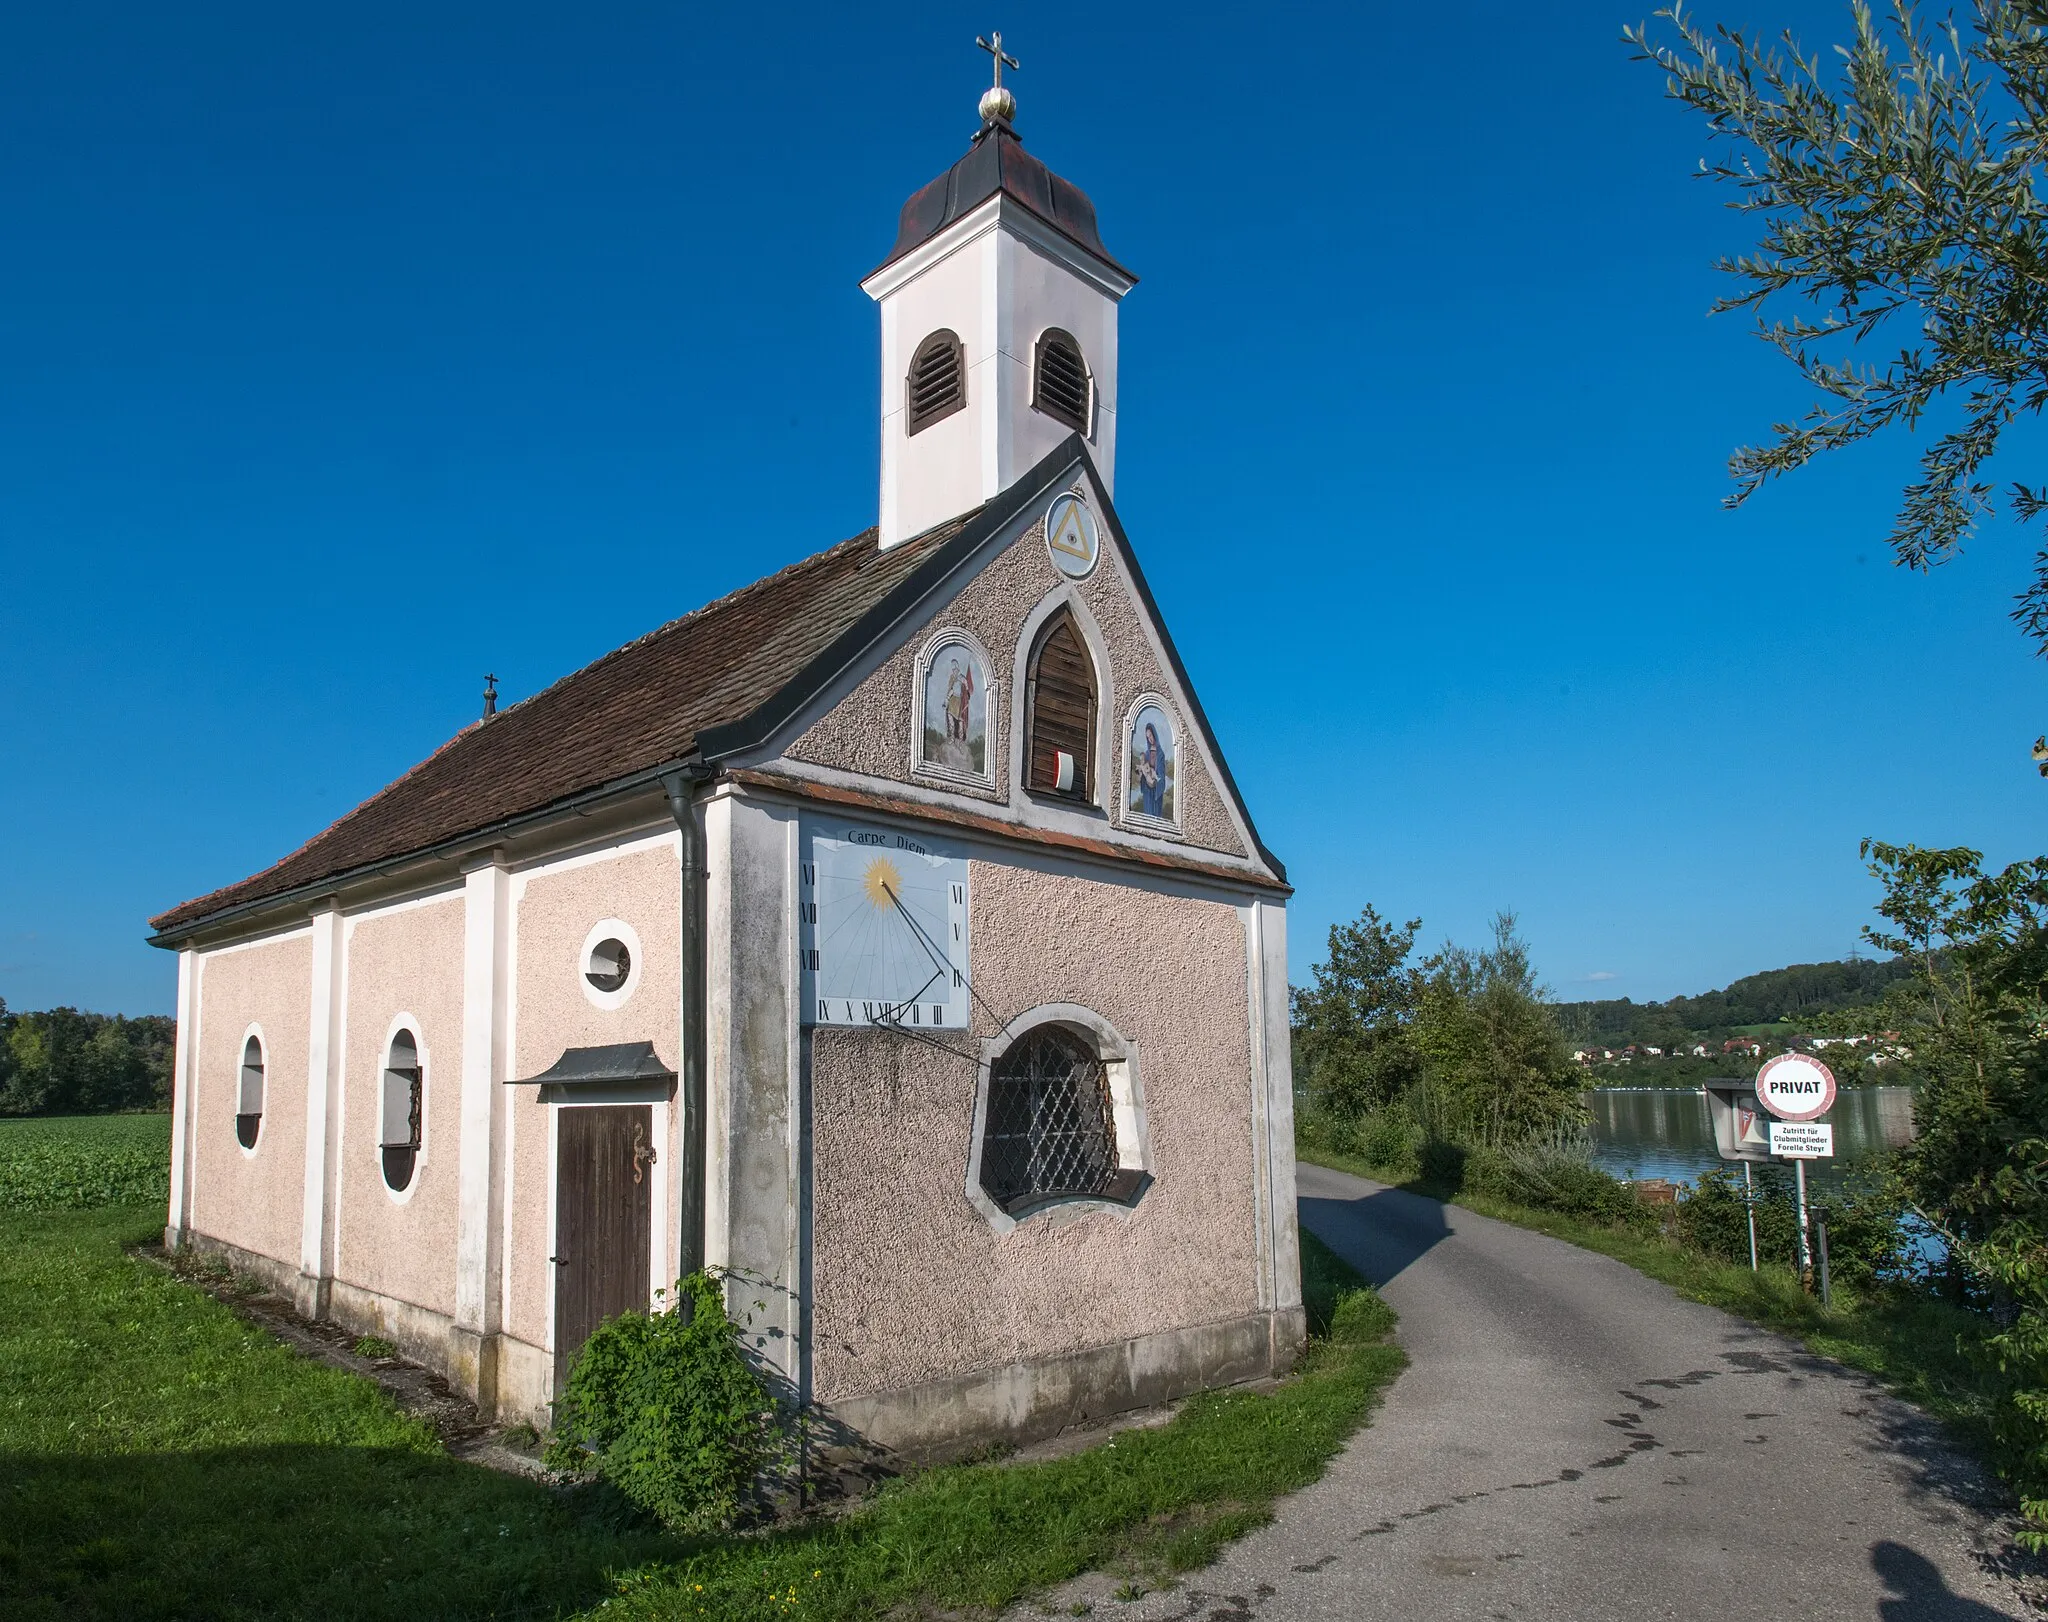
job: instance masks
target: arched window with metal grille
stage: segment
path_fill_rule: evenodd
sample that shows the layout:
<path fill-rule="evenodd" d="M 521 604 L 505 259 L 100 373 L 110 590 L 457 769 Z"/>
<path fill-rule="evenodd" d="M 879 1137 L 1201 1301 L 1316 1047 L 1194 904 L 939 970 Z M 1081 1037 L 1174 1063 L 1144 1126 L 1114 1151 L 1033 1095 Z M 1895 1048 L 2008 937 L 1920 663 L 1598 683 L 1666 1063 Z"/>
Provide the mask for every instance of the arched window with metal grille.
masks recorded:
<path fill-rule="evenodd" d="M 940 329 L 927 336 L 914 352 L 906 380 L 906 433 L 912 435 L 962 409 L 966 403 L 964 353 L 961 341 L 951 329 Z"/>
<path fill-rule="evenodd" d="M 1031 1030 L 999 1056 L 990 1068 L 979 1172 L 983 1191 L 1011 1218 L 1054 1200 L 1079 1197 L 1128 1198 L 1120 1171 L 1114 1104 L 1104 1062 L 1081 1034 L 1051 1023 Z"/>
<path fill-rule="evenodd" d="M 254 1032 L 246 1038 L 240 1070 L 236 1122 L 236 1138 L 243 1149 L 253 1150 L 257 1144 L 264 1105 L 266 1065 L 261 1039 Z"/>
<path fill-rule="evenodd" d="M 1088 800 L 1097 721 L 1097 689 L 1093 663 L 1071 612 L 1063 607 L 1041 627 L 1027 667 L 1028 741 L 1025 785 L 1034 792 Z"/>
<path fill-rule="evenodd" d="M 1090 375 L 1077 341 L 1063 329 L 1049 328 L 1038 339 L 1033 371 L 1032 407 L 1087 435 L 1091 426 L 1092 386 Z"/>
<path fill-rule="evenodd" d="M 382 1078 L 380 1121 L 380 1149 L 384 1181 L 393 1192 L 404 1192 L 412 1183 L 422 1145 L 423 1100 L 423 1066 L 416 1037 L 410 1031 L 401 1029 L 392 1037 Z"/>

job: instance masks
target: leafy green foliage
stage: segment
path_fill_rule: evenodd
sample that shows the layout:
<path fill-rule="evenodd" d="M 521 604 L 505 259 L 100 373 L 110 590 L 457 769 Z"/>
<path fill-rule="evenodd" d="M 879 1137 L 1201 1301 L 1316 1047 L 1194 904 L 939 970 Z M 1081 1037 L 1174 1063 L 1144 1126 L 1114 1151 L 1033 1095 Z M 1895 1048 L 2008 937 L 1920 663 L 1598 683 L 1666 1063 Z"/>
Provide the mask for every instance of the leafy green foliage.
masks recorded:
<path fill-rule="evenodd" d="M 1863 848 L 1886 891 L 1878 909 L 1886 924 L 1867 933 L 1874 942 L 1912 957 L 1919 973 L 1896 1003 L 1918 1076 L 1915 1142 L 1899 1156 L 1900 1181 L 1914 1204 L 1949 1243 L 1951 1294 L 1980 1308 L 1994 1329 L 1984 1348 L 2015 1388 L 1995 1418 L 2003 1465 L 2023 1489 L 2033 1547 L 2048 1548 L 2048 857 L 2016 863 L 1993 875 L 1983 872 L 1981 853 L 1966 849 L 1931 850 L 1869 842 Z"/>
<path fill-rule="evenodd" d="M 1895 424 L 1913 430 L 1939 401 L 1957 398 L 1960 420 L 1924 445 L 1919 478 L 1908 486 L 1889 542 L 1901 564 L 1922 569 L 1950 557 L 1993 501 L 1985 470 L 2007 425 L 2048 405 L 2048 223 L 2041 203 L 2048 141 L 2048 37 L 2039 0 L 1974 0 L 1965 29 L 1951 19 L 1923 27 L 1907 0 L 1890 7 L 1882 27 L 1862 0 L 1851 6 L 1853 37 L 1824 76 L 1820 54 L 1803 55 L 1789 37 L 1776 49 L 1725 26 L 1708 33 L 1675 8 L 1658 13 L 1670 34 L 1625 30 L 1639 57 L 1664 71 L 1668 95 L 1703 116 L 1709 133 L 1737 150 L 1701 173 L 1733 189 L 1732 207 L 1760 216 L 1757 251 L 1720 261 L 1738 285 L 1714 309 L 1754 311 L 1758 332 L 1822 397 L 1800 423 L 1776 423 L 1772 443 L 1738 449 L 1731 461 L 1737 505 L 1769 479 Z M 2014 613 L 2026 633 L 2048 650 L 2048 550 Z M 2024 520 L 2048 510 L 2048 491 L 2014 485 L 2009 500 Z M 1793 302 L 1788 318 L 1767 318 L 1785 299 Z M 1875 364 L 1861 357 L 1898 343 Z"/>
<path fill-rule="evenodd" d="M 1578 1116 L 1580 1084 L 1511 913 L 1496 917 L 1492 946 L 1475 952 L 1450 943 L 1415 966 L 1410 961 L 1420 920 L 1393 927 L 1368 905 L 1354 923 L 1330 929 L 1328 959 L 1313 968 L 1314 986 L 1293 993 L 1294 1038 L 1307 1129 L 1351 1133 L 1361 1121 L 1403 1136 L 1395 1110 L 1424 1135 L 1503 1142 Z"/>
<path fill-rule="evenodd" d="M 1401 1097 L 1420 1077 L 1423 1063 L 1408 1031 L 1422 990 L 1423 975 L 1408 962 L 1422 921 L 1414 918 L 1398 928 L 1384 919 L 1368 904 L 1355 922 L 1330 927 L 1326 960 L 1312 968 L 1313 986 L 1291 992 L 1298 1077 L 1328 1111 L 1349 1119 Z"/>
<path fill-rule="evenodd" d="M 168 1107 L 176 1021 L 162 1016 L 131 1018 L 84 1013 L 65 1007 L 42 1012 L 10 1013 L 0 999 L 0 1115 L 72 1114 Z"/>
<path fill-rule="evenodd" d="M 1454 1132 L 1501 1145 L 1580 1117 L 1582 1082 L 1572 1064 L 1545 991 L 1536 984 L 1527 945 L 1516 933 L 1514 915 L 1504 912 L 1495 917 L 1493 946 L 1474 952 L 1449 943 L 1427 963 L 1428 976 L 1413 1021 L 1414 1042 L 1423 1056 L 1438 1103 Z"/>
<path fill-rule="evenodd" d="M 774 1402 L 741 1351 L 741 1328 L 729 1318 L 718 1278 L 700 1271 L 678 1282 L 675 1303 L 665 1312 L 624 1314 L 594 1332 L 571 1368 L 546 1458 L 557 1469 L 593 1468 L 632 1501 L 673 1530 L 703 1532 L 725 1528 L 736 1518 L 757 1478 L 781 1451 L 783 1438 Z"/>
<path fill-rule="evenodd" d="M 0 1210 L 31 1211 L 73 1210 L 148 1203 L 163 1207 L 168 1201 L 169 1153 L 169 1118 L 161 1114 L 70 1119 L 0 1121 Z"/>
<path fill-rule="evenodd" d="M 1813 1224 L 1826 1223 L 1833 1283 L 1865 1291 L 1912 1280 L 1919 1270 L 1897 1188 L 1883 1180 L 1814 1197 L 1809 1208 Z M 1686 1243 L 1719 1260 L 1748 1263 L 1748 1224 L 1740 1171 L 1719 1166 L 1706 1172 L 1677 1208 L 1677 1230 Z M 1793 1176 L 1782 1165 L 1753 1168 L 1759 1256 L 1782 1265 L 1794 1265 L 1797 1251 L 1797 1208 Z"/>

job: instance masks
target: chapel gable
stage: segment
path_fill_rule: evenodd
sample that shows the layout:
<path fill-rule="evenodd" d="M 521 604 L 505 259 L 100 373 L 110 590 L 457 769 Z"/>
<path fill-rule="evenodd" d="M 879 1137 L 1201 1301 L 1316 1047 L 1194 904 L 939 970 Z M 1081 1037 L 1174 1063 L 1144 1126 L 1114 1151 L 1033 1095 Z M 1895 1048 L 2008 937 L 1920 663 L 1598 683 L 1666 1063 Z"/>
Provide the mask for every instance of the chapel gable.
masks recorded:
<path fill-rule="evenodd" d="M 802 776 L 899 792 L 1028 821 L 1052 821 L 1116 841 L 1252 861 L 1264 859 L 1199 709 L 1107 504 L 1077 450 L 1075 476 L 1018 517 L 1011 538 L 996 537 L 941 587 L 847 691 L 825 698 L 797 725 L 774 767 Z"/>

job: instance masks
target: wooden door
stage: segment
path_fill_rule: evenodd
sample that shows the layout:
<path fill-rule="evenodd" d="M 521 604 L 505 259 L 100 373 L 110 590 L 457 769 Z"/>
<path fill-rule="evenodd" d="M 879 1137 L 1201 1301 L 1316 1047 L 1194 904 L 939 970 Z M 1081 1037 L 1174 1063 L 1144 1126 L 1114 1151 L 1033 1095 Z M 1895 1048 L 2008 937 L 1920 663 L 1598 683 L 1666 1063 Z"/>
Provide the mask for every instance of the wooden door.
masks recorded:
<path fill-rule="evenodd" d="M 623 1313 L 648 1309 L 650 1293 L 653 1141 L 651 1105 L 567 1107 L 558 1111 L 556 1249 L 554 1254 L 556 1377 L 558 1391 L 573 1356 L 600 1324 Z"/>

